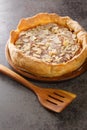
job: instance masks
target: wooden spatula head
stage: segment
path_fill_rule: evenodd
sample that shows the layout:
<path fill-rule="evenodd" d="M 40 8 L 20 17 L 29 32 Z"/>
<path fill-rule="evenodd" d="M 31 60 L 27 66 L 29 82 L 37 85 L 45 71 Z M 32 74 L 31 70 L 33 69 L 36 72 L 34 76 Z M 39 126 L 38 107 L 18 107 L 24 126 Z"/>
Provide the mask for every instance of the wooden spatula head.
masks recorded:
<path fill-rule="evenodd" d="M 64 108 L 65 110 L 66 106 L 68 106 L 76 97 L 76 95 L 72 93 L 64 91 L 65 90 L 53 89 L 51 88 L 47 89 L 49 88 L 44 88 L 44 91 L 43 88 L 41 92 L 41 90 L 37 93 L 39 100 L 42 105 L 48 109 L 49 109 L 55 112 L 61 112 Z"/>

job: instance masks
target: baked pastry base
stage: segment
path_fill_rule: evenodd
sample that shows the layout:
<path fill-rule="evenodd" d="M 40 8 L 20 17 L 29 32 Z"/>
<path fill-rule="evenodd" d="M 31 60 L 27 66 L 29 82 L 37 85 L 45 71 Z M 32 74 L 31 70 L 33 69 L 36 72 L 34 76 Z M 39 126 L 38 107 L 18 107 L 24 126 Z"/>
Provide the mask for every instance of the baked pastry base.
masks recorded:
<path fill-rule="evenodd" d="M 11 60 L 8 47 L 8 44 L 6 44 L 5 52 L 6 56 L 6 58 L 8 62 L 14 70 L 23 76 L 34 80 L 41 81 L 49 82 L 62 81 L 68 80 L 76 77 L 87 71 L 87 58 L 86 60 L 82 66 L 78 69 L 70 73 L 66 74 L 62 76 L 52 77 L 42 77 L 34 75 L 30 73 L 26 72 L 22 70 L 20 69 L 22 68 L 16 67 L 15 67 Z"/>

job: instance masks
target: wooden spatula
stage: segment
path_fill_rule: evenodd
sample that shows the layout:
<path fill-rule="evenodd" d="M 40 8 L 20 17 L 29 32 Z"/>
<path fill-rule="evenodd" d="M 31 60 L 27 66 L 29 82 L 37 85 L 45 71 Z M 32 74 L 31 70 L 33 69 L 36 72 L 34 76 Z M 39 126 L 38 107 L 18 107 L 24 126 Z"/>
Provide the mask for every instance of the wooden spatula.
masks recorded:
<path fill-rule="evenodd" d="M 9 76 L 22 84 L 28 88 L 29 88 L 35 92 L 38 97 L 39 100 L 42 105 L 46 108 L 51 110 L 55 112 L 60 112 L 67 106 L 72 102 L 72 100 L 76 98 L 76 95 L 72 93 L 62 90 L 49 88 L 42 88 L 38 87 L 25 79 L 21 76 L 13 71 L 4 66 L 0 64 L 0 72 L 1 72 Z"/>

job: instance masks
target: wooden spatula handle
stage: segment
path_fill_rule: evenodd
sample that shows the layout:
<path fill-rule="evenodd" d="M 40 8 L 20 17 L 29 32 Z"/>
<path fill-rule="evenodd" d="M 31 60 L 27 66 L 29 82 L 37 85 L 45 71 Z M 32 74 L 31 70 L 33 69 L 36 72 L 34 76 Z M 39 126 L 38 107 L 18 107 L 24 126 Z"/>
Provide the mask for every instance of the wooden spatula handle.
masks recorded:
<path fill-rule="evenodd" d="M 15 72 L 4 66 L 5 65 L 0 64 L 0 72 L 1 72 L 14 79 L 28 88 L 29 88 L 35 92 L 36 90 L 37 92 L 39 88 L 30 82 L 25 79 L 21 76 Z"/>

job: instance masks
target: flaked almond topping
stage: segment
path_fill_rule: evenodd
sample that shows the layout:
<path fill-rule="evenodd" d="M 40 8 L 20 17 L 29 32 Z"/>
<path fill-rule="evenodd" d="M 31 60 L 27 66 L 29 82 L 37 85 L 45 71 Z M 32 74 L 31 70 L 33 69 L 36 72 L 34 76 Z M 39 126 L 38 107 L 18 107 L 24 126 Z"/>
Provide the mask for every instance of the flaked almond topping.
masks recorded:
<path fill-rule="evenodd" d="M 75 39 L 76 39 L 76 34 L 72 34 L 72 38 Z"/>
<path fill-rule="evenodd" d="M 46 50 L 48 48 L 46 46 L 42 46 L 40 47 L 42 50 Z"/>
<path fill-rule="evenodd" d="M 32 36 L 32 33 L 30 32 L 26 32 L 26 36 Z"/>
<path fill-rule="evenodd" d="M 24 52 L 29 51 L 30 51 L 30 47 L 24 46 L 20 49 Z"/>
<path fill-rule="evenodd" d="M 45 46 L 48 48 L 50 45 L 50 43 L 48 42 L 44 44 L 46 45 Z"/>
<path fill-rule="evenodd" d="M 31 42 L 32 41 L 36 40 L 36 37 L 32 35 L 30 38 Z"/>
<path fill-rule="evenodd" d="M 22 41 L 25 42 L 29 42 L 29 39 L 27 38 L 22 38 Z"/>
<path fill-rule="evenodd" d="M 72 58 L 73 58 L 76 53 L 81 50 L 80 46 L 77 39 L 77 35 L 72 32 L 70 32 L 67 28 L 63 27 L 60 26 L 54 23 L 48 23 L 50 24 L 41 25 L 31 29 L 29 29 L 26 31 L 22 31 L 20 34 L 18 39 L 15 43 L 16 48 L 20 49 L 25 55 L 41 59 L 44 62 L 56 64 L 66 62 Z"/>
<path fill-rule="evenodd" d="M 64 40 L 63 43 L 64 46 L 68 46 L 69 42 L 68 40 Z"/>
<path fill-rule="evenodd" d="M 50 57 L 44 57 L 42 60 L 42 61 L 50 63 L 51 61 L 52 63 L 52 58 Z"/>
<path fill-rule="evenodd" d="M 40 55 L 39 55 L 35 53 L 33 53 L 33 57 L 40 58 Z"/>
<path fill-rule="evenodd" d="M 58 33 L 58 28 L 60 27 L 57 26 L 55 27 L 53 27 L 52 30 L 53 33 Z"/>
<path fill-rule="evenodd" d="M 17 41 L 16 40 L 15 45 L 20 45 L 24 43 L 21 41 Z"/>
<path fill-rule="evenodd" d="M 68 54 L 67 54 L 64 56 L 68 59 L 70 59 L 70 55 Z"/>
<path fill-rule="evenodd" d="M 49 51 L 49 55 L 52 56 L 53 55 L 57 55 L 57 50 L 55 49 L 51 49 L 53 50 Z"/>
<path fill-rule="evenodd" d="M 39 47 L 36 52 L 36 54 L 39 54 L 40 55 L 42 51 Z"/>
<path fill-rule="evenodd" d="M 45 44 L 43 42 L 39 42 L 38 45 L 44 46 Z"/>
<path fill-rule="evenodd" d="M 39 49 L 35 47 L 32 47 L 33 52 L 34 51 L 37 51 Z"/>

